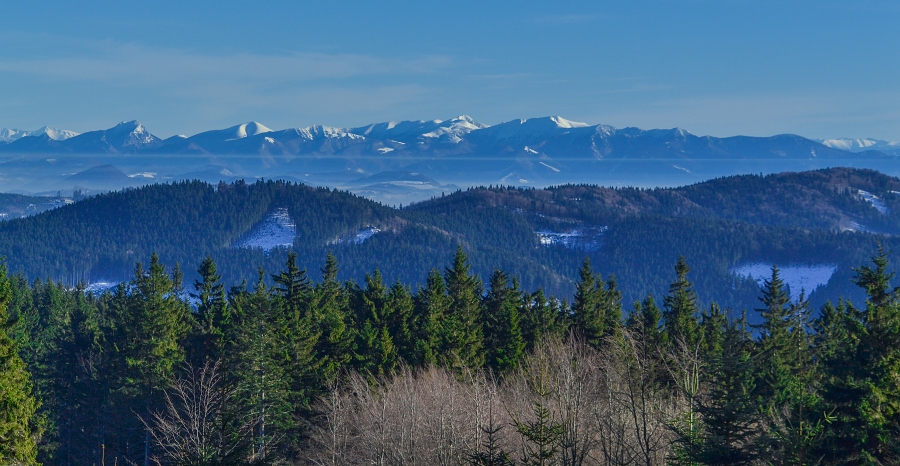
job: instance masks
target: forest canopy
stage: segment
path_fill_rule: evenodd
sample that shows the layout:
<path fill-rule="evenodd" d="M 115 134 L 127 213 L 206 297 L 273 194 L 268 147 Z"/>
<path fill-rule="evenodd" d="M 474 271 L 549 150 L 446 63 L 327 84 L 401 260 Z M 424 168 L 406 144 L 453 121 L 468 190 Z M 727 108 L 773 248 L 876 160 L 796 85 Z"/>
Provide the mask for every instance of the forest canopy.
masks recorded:
<path fill-rule="evenodd" d="M 376 268 L 360 282 L 340 279 L 339 262 L 331 255 L 314 275 L 299 266 L 294 253 L 273 273 L 262 270 L 239 286 L 225 287 L 216 261 L 206 257 L 191 284 L 179 266 L 166 266 L 158 254 L 135 266 L 131 279 L 98 296 L 60 283 L 1 274 L 0 403 L 15 407 L 0 424 L 0 432 L 18 432 L 19 444 L 3 442 L 0 454 L 26 464 L 524 464 L 885 464 L 900 462 L 900 392 L 896 383 L 900 368 L 900 291 L 892 286 L 889 260 L 882 249 L 855 270 L 854 283 L 867 297 L 856 303 L 838 298 L 815 315 L 806 298 L 789 299 L 776 265 L 752 309 L 740 310 L 699 303 L 690 264 L 682 257 L 670 266 L 669 291 L 625 305 L 618 280 L 596 272 L 589 258 L 581 263 L 573 299 L 559 300 L 538 289 L 524 289 L 514 275 L 497 268 L 485 284 L 473 272 L 466 252 L 458 246 L 443 270 L 432 270 L 416 289 L 399 282 L 387 282 Z M 759 324 L 749 325 L 748 315 L 755 314 Z"/>

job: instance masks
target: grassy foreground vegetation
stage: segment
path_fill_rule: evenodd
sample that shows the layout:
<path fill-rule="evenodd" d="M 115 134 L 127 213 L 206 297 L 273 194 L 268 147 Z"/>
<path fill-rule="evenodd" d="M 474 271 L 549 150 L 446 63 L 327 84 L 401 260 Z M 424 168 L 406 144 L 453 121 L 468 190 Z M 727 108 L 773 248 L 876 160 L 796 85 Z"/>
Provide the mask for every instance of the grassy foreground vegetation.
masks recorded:
<path fill-rule="evenodd" d="M 879 250 L 869 264 L 856 268 L 855 283 L 868 295 L 864 303 L 829 302 L 815 319 L 804 295 L 790 300 L 776 266 L 761 291 L 759 308 L 741 312 L 699 305 L 686 260 L 677 261 L 668 294 L 635 302 L 626 311 L 616 280 L 599 276 L 585 259 L 572 302 L 521 289 L 516 278 L 496 269 L 486 286 L 470 271 L 467 255 L 459 247 L 444 271 L 433 270 L 416 290 L 399 282 L 385 283 L 377 269 L 359 283 L 338 280 L 338 262 L 330 255 L 313 281 L 291 253 L 281 271 L 226 290 L 213 259 L 203 260 L 195 283 L 185 285 L 180 267 L 166 267 L 154 253 L 147 267 L 137 263 L 132 279 L 99 296 L 55 283 L 0 275 L 0 464 L 163 464 L 170 465 L 331 464 L 621 465 L 692 464 L 896 464 L 900 457 L 900 291 L 892 286 L 886 254 Z M 758 314 L 759 325 L 748 325 L 748 312 Z"/>

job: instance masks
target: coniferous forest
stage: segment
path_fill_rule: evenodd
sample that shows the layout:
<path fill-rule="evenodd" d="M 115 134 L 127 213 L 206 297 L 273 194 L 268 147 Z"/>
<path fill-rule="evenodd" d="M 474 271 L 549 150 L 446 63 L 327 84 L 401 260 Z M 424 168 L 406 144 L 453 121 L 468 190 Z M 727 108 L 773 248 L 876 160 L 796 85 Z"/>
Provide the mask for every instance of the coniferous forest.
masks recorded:
<path fill-rule="evenodd" d="M 756 308 L 740 310 L 699 303 L 689 262 L 682 258 L 671 264 L 668 292 L 625 304 L 617 281 L 596 272 L 588 258 L 581 264 L 573 298 L 560 300 L 539 289 L 524 289 L 514 274 L 497 269 L 485 283 L 472 273 L 466 252 L 458 246 L 442 270 L 432 270 L 416 288 L 385 280 L 376 267 L 359 282 L 341 279 L 340 264 L 330 254 L 316 272 L 300 268 L 293 252 L 277 271 L 260 270 L 240 285 L 227 287 L 214 260 L 203 259 L 192 282 L 185 282 L 185 272 L 155 254 L 135 266 L 131 279 L 98 296 L 52 281 L 0 273 L 0 464 L 74 465 L 159 464 L 170 465 L 329 464 L 418 465 L 896 464 L 900 459 L 900 291 L 892 285 L 891 263 L 881 248 L 855 269 L 852 281 L 865 295 L 864 301 L 835 300 L 813 310 L 803 293 L 791 300 L 776 265 L 759 292 Z"/>
<path fill-rule="evenodd" d="M 574 295 L 580 261 L 588 255 L 598 272 L 618 278 L 625 303 L 664 293 L 671 279 L 671 265 L 683 254 L 695 270 L 694 284 L 700 304 L 753 309 L 759 288 L 757 281 L 735 274 L 732 268 L 746 264 L 821 265 L 836 267 L 832 278 L 816 288 L 805 288 L 815 309 L 841 296 L 861 302 L 866 294 L 852 284 L 853 268 L 866 261 L 880 240 L 893 261 L 900 249 L 900 180 L 873 171 L 838 168 L 811 172 L 728 177 L 679 188 L 606 188 L 584 184 L 536 189 L 491 186 L 456 192 L 424 202 L 393 208 L 341 191 L 276 181 L 211 185 L 197 181 L 155 185 L 95 196 L 31 217 L 0 222 L 0 256 L 5 256 L 10 273 L 68 284 L 128 281 L 136 264 L 156 252 L 171 265 L 181 264 L 189 284 L 198 278 L 196 271 L 206 256 L 214 258 L 227 288 L 253 278 L 259 266 L 270 272 L 283 266 L 288 250 L 297 253 L 298 267 L 316 271 L 329 252 L 341 263 L 343 277 L 361 283 L 377 267 L 386 282 L 425 286 L 430 269 L 441 268 L 459 243 L 466 249 L 474 274 L 487 283 L 495 267 L 516 275 L 524 289 L 539 289 L 561 298 Z M 288 213 L 296 235 L 286 246 L 267 251 L 239 245 L 277 210 Z M 878 196 L 881 210 L 866 201 L 862 193 Z M 379 231 L 364 241 L 354 238 L 360 231 Z"/>

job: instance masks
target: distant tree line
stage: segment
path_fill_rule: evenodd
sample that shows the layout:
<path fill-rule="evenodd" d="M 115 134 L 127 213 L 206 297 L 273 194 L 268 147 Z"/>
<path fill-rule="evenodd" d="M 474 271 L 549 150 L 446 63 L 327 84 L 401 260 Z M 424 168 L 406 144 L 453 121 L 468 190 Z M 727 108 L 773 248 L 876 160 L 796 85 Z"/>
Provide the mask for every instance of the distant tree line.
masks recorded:
<path fill-rule="evenodd" d="M 449 266 L 428 276 L 415 290 L 399 282 L 385 283 L 377 268 L 360 283 L 338 280 L 338 262 L 330 255 L 314 281 L 291 254 L 281 270 L 270 276 L 261 269 L 254 281 L 227 289 L 212 258 L 202 261 L 196 282 L 186 285 L 179 265 L 168 269 L 154 253 L 146 267 L 138 262 L 132 279 L 99 296 L 56 283 L 0 274 L 0 464 L 115 465 L 380 464 L 570 465 L 739 464 L 897 464 L 900 456 L 900 292 L 891 286 L 886 254 L 879 250 L 870 264 L 856 269 L 855 283 L 868 295 L 863 306 L 844 301 L 825 305 L 814 319 L 805 296 L 790 300 L 776 266 L 761 292 L 758 325 L 749 326 L 747 315 L 699 304 L 685 259 L 677 260 L 673 282 L 659 305 L 652 295 L 624 310 L 617 280 L 600 276 L 585 259 L 572 302 L 522 290 L 516 278 L 496 269 L 486 286 L 471 273 L 467 255 L 458 247 Z"/>

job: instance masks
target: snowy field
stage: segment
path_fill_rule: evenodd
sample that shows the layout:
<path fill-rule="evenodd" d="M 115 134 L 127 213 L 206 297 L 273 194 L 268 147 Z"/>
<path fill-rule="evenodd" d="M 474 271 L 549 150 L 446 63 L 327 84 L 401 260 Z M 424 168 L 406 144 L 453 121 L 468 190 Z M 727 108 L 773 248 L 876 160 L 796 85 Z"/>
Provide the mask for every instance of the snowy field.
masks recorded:
<path fill-rule="evenodd" d="M 258 248 L 268 252 L 277 247 L 291 247 L 296 236 L 296 224 L 291 220 L 286 208 L 278 208 L 270 214 L 258 224 L 233 244 L 233 248 L 247 248 L 249 249 Z"/>
<path fill-rule="evenodd" d="M 805 290 L 808 295 L 817 288 L 826 284 L 837 269 L 837 265 L 831 264 L 821 264 L 817 265 L 795 265 L 779 266 L 779 273 L 781 278 L 790 289 L 792 298 L 797 299 L 801 290 Z M 765 280 L 771 278 L 772 263 L 749 263 L 730 269 L 735 275 L 752 278 L 762 287 Z"/>

